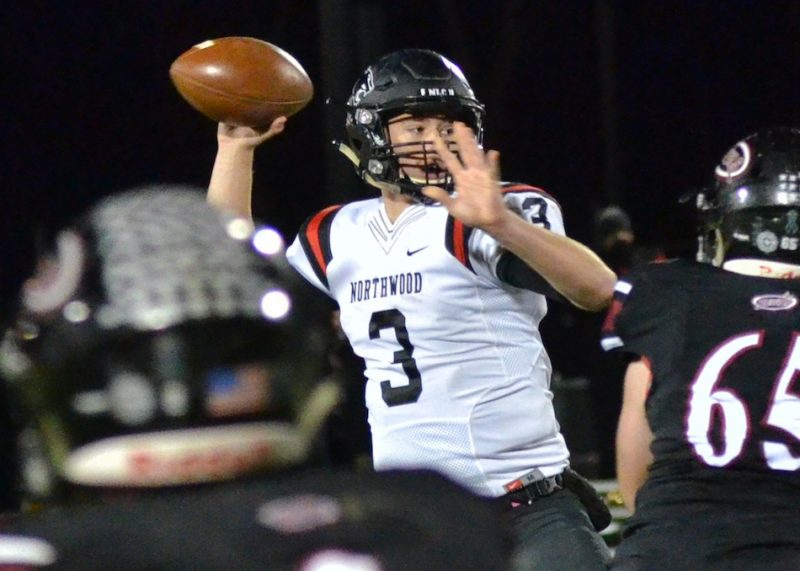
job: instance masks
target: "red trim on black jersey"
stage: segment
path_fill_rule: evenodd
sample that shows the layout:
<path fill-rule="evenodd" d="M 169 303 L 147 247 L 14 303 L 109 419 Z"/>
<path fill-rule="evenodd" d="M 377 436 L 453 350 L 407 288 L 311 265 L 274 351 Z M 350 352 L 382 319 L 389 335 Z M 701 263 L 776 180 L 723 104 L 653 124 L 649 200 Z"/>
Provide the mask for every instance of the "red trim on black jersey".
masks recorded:
<path fill-rule="evenodd" d="M 628 296 L 627 294 L 615 289 L 612 300 L 601 327 L 601 343 L 606 351 L 624 346 L 616 330 L 617 324 L 617 320 L 624 306 Z"/>
<path fill-rule="evenodd" d="M 501 190 L 503 194 L 512 193 L 516 193 L 531 192 L 539 194 L 552 201 L 561 209 L 561 206 L 555 198 L 548 192 L 538 187 L 520 183 L 506 182 L 501 182 Z"/>
<path fill-rule="evenodd" d="M 603 335 L 611 335 L 615 333 L 616 325 L 616 320 L 623 307 L 623 300 L 615 297 L 612 301 L 601 328 Z"/>
<path fill-rule="evenodd" d="M 469 258 L 469 253 L 468 244 L 470 236 L 474 229 L 464 225 L 461 221 L 457 220 L 451 216 L 448 216 L 445 234 L 445 245 L 447 250 L 462 264 L 471 271 L 475 273 Z"/>
<path fill-rule="evenodd" d="M 335 205 L 323 210 L 308 219 L 301 228 L 298 236 L 302 247 L 316 275 L 326 288 L 328 287 L 327 272 L 327 267 L 333 257 L 330 244 L 330 232 L 332 223 L 336 213 L 343 206 Z"/>

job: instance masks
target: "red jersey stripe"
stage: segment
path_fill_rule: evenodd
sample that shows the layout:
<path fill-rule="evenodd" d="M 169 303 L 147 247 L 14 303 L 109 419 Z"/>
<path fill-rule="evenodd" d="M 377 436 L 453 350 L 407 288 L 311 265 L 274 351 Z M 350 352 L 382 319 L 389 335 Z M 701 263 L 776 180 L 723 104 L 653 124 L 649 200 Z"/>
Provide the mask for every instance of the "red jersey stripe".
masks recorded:
<path fill-rule="evenodd" d="M 323 253 L 319 231 L 320 226 L 327 216 L 333 211 L 337 210 L 340 206 L 336 205 L 327 208 L 321 211 L 310 220 L 306 230 L 306 237 L 313 253 L 316 263 L 324 274 L 327 270 L 327 263 Z"/>
<path fill-rule="evenodd" d="M 605 319 L 600 330 L 604 333 L 610 333 L 614 332 L 616 325 L 616 320 L 623 307 L 623 302 L 619 299 L 613 299 L 610 307 L 607 312 Z"/>
<path fill-rule="evenodd" d="M 456 257 L 462 264 L 467 265 L 467 262 L 464 241 L 464 226 L 462 222 L 456 219 L 453 226 L 453 232 L 454 234 L 453 239 L 454 253 Z"/>

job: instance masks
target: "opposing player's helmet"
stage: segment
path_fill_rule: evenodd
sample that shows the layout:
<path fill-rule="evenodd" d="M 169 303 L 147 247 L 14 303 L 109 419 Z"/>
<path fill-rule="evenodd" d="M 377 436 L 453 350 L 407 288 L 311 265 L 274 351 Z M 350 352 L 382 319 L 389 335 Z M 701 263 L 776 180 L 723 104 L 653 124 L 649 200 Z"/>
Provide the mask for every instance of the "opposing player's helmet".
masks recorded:
<path fill-rule="evenodd" d="M 704 222 L 698 258 L 719 263 L 725 260 L 744 258 L 765 259 L 795 264 L 800 262 L 800 129 L 780 127 L 755 133 L 735 144 L 723 157 L 716 169 L 714 187 L 699 195 L 698 203 Z"/>
<path fill-rule="evenodd" d="M 366 69 L 355 85 L 347 104 L 346 123 L 348 145 L 339 147 L 354 162 L 357 172 L 362 178 L 392 185 L 400 192 L 423 202 L 428 200 L 420 191 L 430 180 L 412 180 L 403 171 L 404 161 L 424 159 L 438 180 L 442 172 L 427 157 L 433 150 L 433 141 L 420 145 L 392 145 L 387 128 L 389 119 L 405 113 L 415 116 L 439 116 L 464 122 L 472 128 L 480 142 L 483 136 L 484 106 L 478 101 L 460 68 L 443 56 L 433 51 L 420 49 L 405 49 L 388 54 Z M 434 183 L 452 192 L 452 178 L 448 176 L 445 183 Z"/>
<path fill-rule="evenodd" d="M 24 284 L 19 318 L 4 338 L 0 361 L 15 393 L 30 415 L 20 440 L 23 480 L 30 495 L 47 498 L 59 491 L 75 488 L 154 487 L 220 480 L 304 460 L 315 428 L 319 426 L 338 395 L 335 383 L 321 378 L 326 333 L 320 323 L 306 313 L 314 303 L 284 258 L 280 234 L 269 228 L 254 229 L 249 221 L 224 216 L 206 204 L 202 194 L 188 189 L 158 187 L 131 191 L 105 199 L 77 224 L 59 234 L 54 254 L 41 260 L 36 275 Z"/>

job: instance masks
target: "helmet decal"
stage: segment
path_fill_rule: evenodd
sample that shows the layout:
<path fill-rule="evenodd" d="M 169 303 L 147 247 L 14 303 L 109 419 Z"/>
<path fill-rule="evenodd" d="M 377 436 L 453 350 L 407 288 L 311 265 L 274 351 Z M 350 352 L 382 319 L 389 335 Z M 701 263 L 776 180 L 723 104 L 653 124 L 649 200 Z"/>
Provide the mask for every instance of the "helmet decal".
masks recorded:
<path fill-rule="evenodd" d="M 24 283 L 23 290 L 23 304 L 27 310 L 36 313 L 46 313 L 57 310 L 66 304 L 76 292 L 80 284 L 83 270 L 85 254 L 82 240 L 76 233 L 69 231 L 64 231 L 59 234 L 56 244 L 57 256 L 45 258 L 38 265 L 36 275 Z"/>
<path fill-rule="evenodd" d="M 742 176 L 751 167 L 751 162 L 752 152 L 747 142 L 741 141 L 728 151 L 723 157 L 720 164 L 716 167 L 715 172 L 716 176 L 724 182 L 729 183 L 738 177 Z"/>
<path fill-rule="evenodd" d="M 793 235 L 797 234 L 800 229 L 800 226 L 798 226 L 798 210 L 791 210 L 787 212 L 787 219 L 786 224 L 784 230 L 787 235 Z"/>
<path fill-rule="evenodd" d="M 348 102 L 349 105 L 356 106 L 363 100 L 365 96 L 371 92 L 374 88 L 373 74 L 372 69 L 368 69 L 362 82 L 358 84 Z"/>
<path fill-rule="evenodd" d="M 779 186 L 780 190 L 795 192 L 799 190 L 798 186 L 798 182 L 800 179 L 800 173 L 794 172 L 792 173 L 786 173 L 780 174 L 778 178 L 780 182 Z"/>
<path fill-rule="evenodd" d="M 778 237 L 774 232 L 766 230 L 757 233 L 754 241 L 757 249 L 766 254 L 770 254 L 776 251 L 778 247 Z"/>

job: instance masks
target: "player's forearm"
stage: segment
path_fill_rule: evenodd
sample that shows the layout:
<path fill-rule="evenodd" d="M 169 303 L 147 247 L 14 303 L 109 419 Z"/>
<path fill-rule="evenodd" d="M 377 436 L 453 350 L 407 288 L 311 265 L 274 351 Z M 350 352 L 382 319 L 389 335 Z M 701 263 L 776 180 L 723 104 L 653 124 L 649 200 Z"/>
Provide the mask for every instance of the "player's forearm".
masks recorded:
<path fill-rule="evenodd" d="M 635 512 L 635 502 L 638 491 L 645 482 L 646 478 L 635 478 L 623 476 L 618 477 L 620 495 L 622 496 L 623 502 L 626 508 L 631 514 Z"/>
<path fill-rule="evenodd" d="M 629 429 L 625 428 L 621 423 L 618 431 L 616 469 L 620 493 L 627 509 L 633 514 L 635 507 L 635 501 L 639 490 L 644 484 L 647 479 L 649 465 L 652 460 L 649 450 L 641 446 L 639 442 L 633 443 L 624 441 L 636 437 L 629 434 Z"/>
<path fill-rule="evenodd" d="M 220 209 L 232 212 L 250 219 L 252 218 L 251 204 L 252 192 L 254 148 L 230 143 L 220 143 L 212 172 L 207 195 L 207 199 L 210 204 Z"/>
<path fill-rule="evenodd" d="M 610 303 L 616 279 L 614 272 L 604 264 L 600 258 L 585 246 L 569 238 L 532 225 L 518 216 L 509 211 L 497 225 L 484 229 L 504 247 L 520 258 L 544 278 L 560 293 L 578 307 L 591 311 L 600 311 Z"/>
<path fill-rule="evenodd" d="M 633 513 L 638 491 L 644 484 L 648 476 L 649 467 L 654 459 L 651 450 L 653 435 L 646 415 L 645 404 L 652 380 L 652 374 L 646 360 L 631 362 L 626 371 L 624 381 L 623 402 L 618 423 L 616 439 L 616 470 L 621 494 L 627 508 Z"/>

